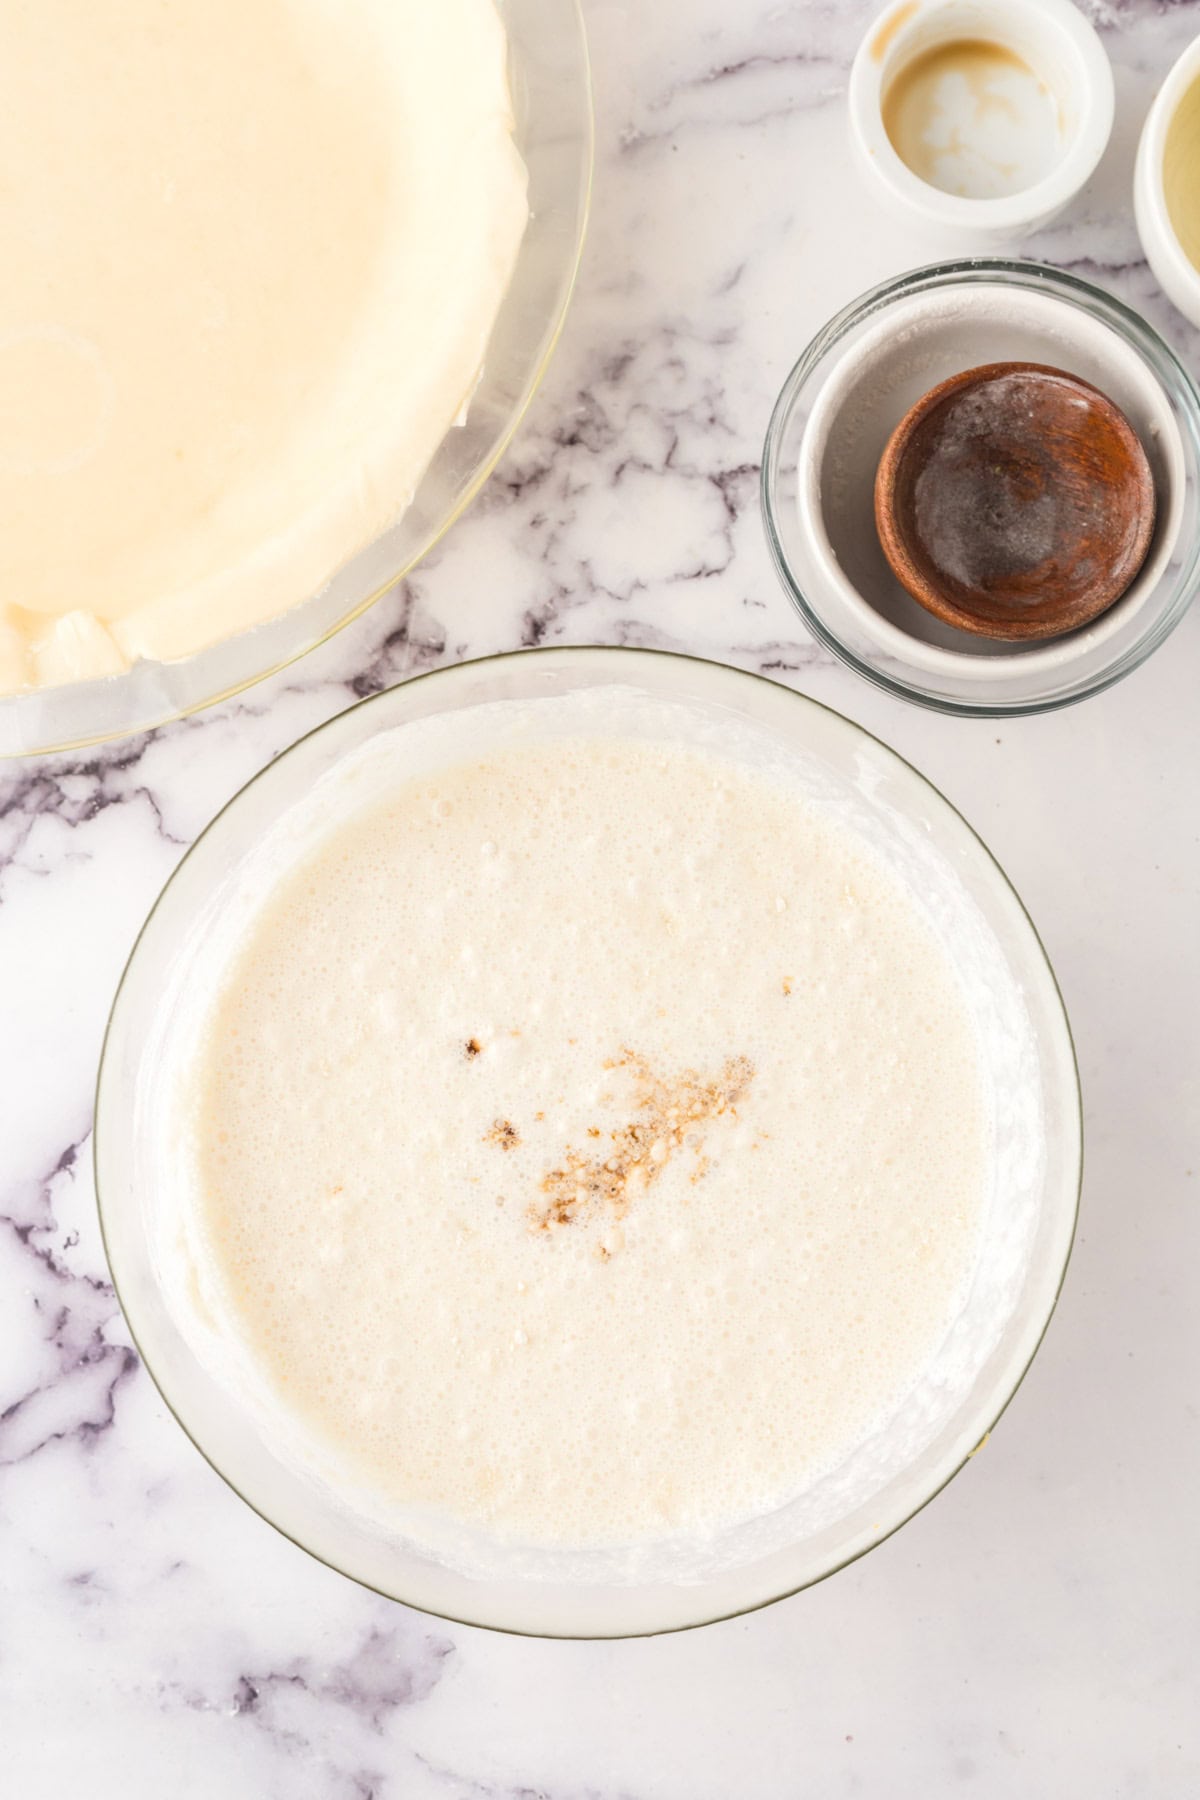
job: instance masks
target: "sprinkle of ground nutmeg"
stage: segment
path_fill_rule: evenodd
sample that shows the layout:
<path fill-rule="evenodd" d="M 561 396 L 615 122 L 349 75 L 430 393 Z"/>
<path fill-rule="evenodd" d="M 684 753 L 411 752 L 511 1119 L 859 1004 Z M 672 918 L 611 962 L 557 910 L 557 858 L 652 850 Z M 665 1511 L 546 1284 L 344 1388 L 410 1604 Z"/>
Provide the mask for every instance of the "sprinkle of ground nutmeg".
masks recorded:
<path fill-rule="evenodd" d="M 504 1151 L 510 1151 L 520 1144 L 520 1137 L 516 1129 L 510 1121 L 497 1118 L 490 1129 L 484 1136 L 484 1141 L 490 1143 Z"/>
<path fill-rule="evenodd" d="M 608 1154 L 601 1148 L 589 1155 L 568 1147 L 561 1162 L 546 1173 L 541 1182 L 541 1199 L 529 1206 L 530 1225 L 542 1231 L 578 1221 L 603 1206 L 622 1219 L 635 1196 L 652 1184 L 687 1143 L 698 1152 L 699 1129 L 726 1113 L 734 1115 L 754 1076 L 754 1065 L 744 1056 L 729 1058 L 717 1079 L 704 1080 L 692 1069 L 667 1078 L 655 1073 L 644 1058 L 627 1049 L 609 1066 L 628 1071 L 634 1079 L 633 1118 L 609 1133 Z"/>
<path fill-rule="evenodd" d="M 476 1037 L 471 1037 L 466 1042 L 464 1049 L 464 1053 L 468 1060 L 472 1060 L 480 1055 L 482 1047 Z"/>

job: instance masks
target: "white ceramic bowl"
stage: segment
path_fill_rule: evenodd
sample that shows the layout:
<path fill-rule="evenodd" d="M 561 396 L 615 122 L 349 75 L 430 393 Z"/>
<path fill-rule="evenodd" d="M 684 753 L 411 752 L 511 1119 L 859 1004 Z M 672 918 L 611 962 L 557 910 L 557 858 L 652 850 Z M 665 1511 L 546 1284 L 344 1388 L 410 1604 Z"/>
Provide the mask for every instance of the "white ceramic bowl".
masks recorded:
<path fill-rule="evenodd" d="M 949 226 L 981 247 L 1029 232 L 1061 210 L 1088 180 L 1108 143 L 1114 103 L 1112 70 L 1096 32 L 1071 0 L 893 0 L 873 22 L 856 55 L 849 82 L 849 114 L 854 142 L 869 179 L 889 203 L 898 203 L 926 224 Z M 1019 192 L 986 199 L 947 193 L 916 176 L 893 147 L 884 124 L 883 101 L 898 72 L 918 56 L 947 42 L 983 40 L 1019 55 L 1047 85 L 1058 106 L 1058 158 L 1043 177 Z"/>
<path fill-rule="evenodd" d="M 1184 153 L 1185 141 L 1195 159 L 1191 181 L 1200 186 L 1200 36 L 1178 58 L 1154 100 L 1142 132 L 1135 169 L 1134 198 L 1137 227 L 1148 262 L 1161 287 L 1181 313 L 1193 324 L 1200 327 L 1200 270 L 1184 250 L 1168 207 L 1165 173 L 1170 157 Z"/>
<path fill-rule="evenodd" d="M 1020 901 L 984 845 L 943 797 L 901 758 L 846 719 L 779 685 L 720 665 L 652 652 L 594 648 L 542 650 L 449 667 L 390 690 L 337 717 L 272 763 L 218 816 L 169 881 L 137 942 L 114 1005 L 100 1069 L 95 1138 L 97 1189 L 106 1247 L 117 1291 L 146 1366 L 194 1443 L 250 1506 L 315 1556 L 376 1590 L 438 1614 L 497 1628 L 554 1636 L 619 1636 L 677 1629 L 754 1608 L 824 1577 L 880 1542 L 929 1500 L 972 1455 L 1013 1394 L 1038 1346 L 1059 1290 L 1074 1230 L 1081 1161 L 1079 1092 L 1067 1021 L 1051 969 Z M 171 1275 L 173 1155 L 161 1105 L 181 993 L 200 976 L 201 959 L 266 836 L 329 770 L 381 732 L 486 704 L 616 688 L 668 702 L 702 732 L 787 759 L 902 872 L 938 932 L 951 936 L 978 1029 L 996 1145 L 978 1263 L 963 1307 L 935 1358 L 895 1413 L 833 1473 L 781 1509 L 698 1546 L 686 1575 L 662 1573 L 662 1558 L 594 1552 L 562 1559 L 534 1549 L 503 1557 L 503 1575 L 474 1579 L 405 1541 L 294 1466 L 266 1436 L 248 1400 L 199 1350 Z M 530 944 L 530 980 L 537 981 L 537 945 Z"/>

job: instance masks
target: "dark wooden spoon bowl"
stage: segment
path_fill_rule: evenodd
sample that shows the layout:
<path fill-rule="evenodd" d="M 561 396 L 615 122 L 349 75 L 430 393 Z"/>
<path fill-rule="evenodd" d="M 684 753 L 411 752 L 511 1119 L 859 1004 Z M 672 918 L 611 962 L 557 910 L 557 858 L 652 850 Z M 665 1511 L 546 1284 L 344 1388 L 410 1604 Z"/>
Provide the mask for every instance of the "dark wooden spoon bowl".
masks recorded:
<path fill-rule="evenodd" d="M 1156 506 L 1153 476 L 1140 440 L 1122 411 L 1100 390 L 1073 374 L 1038 364 L 1011 362 L 974 367 L 937 385 L 910 409 L 888 441 L 875 478 L 875 517 L 881 545 L 894 574 L 914 599 L 941 620 L 969 632 L 1004 641 L 1056 637 L 1096 619 L 1126 591 L 1146 558 L 1153 532 Z"/>

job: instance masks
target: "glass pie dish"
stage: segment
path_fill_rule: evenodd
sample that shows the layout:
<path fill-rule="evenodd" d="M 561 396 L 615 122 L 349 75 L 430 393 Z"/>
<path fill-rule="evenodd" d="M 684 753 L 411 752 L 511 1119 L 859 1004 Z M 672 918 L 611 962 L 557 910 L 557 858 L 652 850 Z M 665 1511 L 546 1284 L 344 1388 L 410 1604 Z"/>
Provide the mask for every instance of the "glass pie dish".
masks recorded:
<path fill-rule="evenodd" d="M 387 1596 L 460 1621 L 539 1636 L 609 1637 L 670 1631 L 748 1611 L 827 1576 L 886 1538 L 938 1492 L 991 1431 L 1029 1366 L 1056 1302 L 1074 1232 L 1081 1170 L 1081 1110 L 1071 1035 L 1052 970 L 1023 906 L 987 849 L 952 806 L 911 766 L 852 722 L 785 687 L 718 664 L 657 652 L 595 648 L 516 653 L 440 669 L 360 703 L 300 741 L 247 785 L 205 831 L 166 886 L 135 945 L 112 1010 L 98 1080 L 94 1158 L 101 1226 L 116 1289 L 145 1365 L 191 1440 L 249 1506 L 320 1560 Z M 206 991 L 203 958 L 261 883 L 258 850 L 327 773 L 380 734 L 435 717 L 469 732 L 491 702 L 529 702 L 586 691 L 593 720 L 633 693 L 682 713 L 712 743 L 750 732 L 760 754 L 792 764 L 824 805 L 835 805 L 921 898 L 934 930 L 951 939 L 979 1036 L 994 1148 L 978 1256 L 961 1309 L 917 1382 L 836 1469 L 775 1510 L 689 1542 L 686 1575 L 669 1544 L 549 1550 L 478 1537 L 489 1554 L 486 1577 L 451 1564 L 293 1461 L 194 1331 L 178 1258 L 184 1190 L 172 1174 L 179 1152 L 170 1127 L 169 1070 L 181 1039 L 181 996 Z M 530 979 L 537 980 L 537 944 L 529 945 Z"/>
<path fill-rule="evenodd" d="M 477 494 L 508 444 L 542 379 L 560 334 L 581 257 L 590 196 L 593 150 L 593 121 L 587 42 L 578 0 L 498 0 L 507 34 L 516 144 L 528 171 L 529 218 L 513 275 L 490 337 L 480 378 L 463 422 L 447 431 L 403 515 L 335 572 L 322 588 L 271 620 L 177 661 L 140 661 L 120 674 L 0 696 L 0 757 L 67 750 L 149 729 L 227 698 L 284 667 L 347 625 L 430 551 Z"/>

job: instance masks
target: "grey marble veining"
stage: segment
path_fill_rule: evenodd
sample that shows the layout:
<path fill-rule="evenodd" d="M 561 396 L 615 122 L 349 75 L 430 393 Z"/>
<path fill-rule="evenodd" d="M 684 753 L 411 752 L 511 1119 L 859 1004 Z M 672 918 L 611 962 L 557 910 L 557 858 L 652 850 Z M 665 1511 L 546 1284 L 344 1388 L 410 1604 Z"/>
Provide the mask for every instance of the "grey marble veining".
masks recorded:
<path fill-rule="evenodd" d="M 938 720 L 866 689 L 809 640 L 775 583 L 762 540 L 756 488 L 762 437 L 773 396 L 813 328 L 871 281 L 963 246 L 937 232 L 919 240 L 865 193 L 850 163 L 842 113 L 847 66 L 871 8 L 836 0 L 664 0 L 650 8 L 590 1 L 600 121 L 596 205 L 583 279 L 558 356 L 518 441 L 472 510 L 430 560 L 365 618 L 291 671 L 200 717 L 97 753 L 0 768 L 0 1554 L 0 1787 L 17 1795 L 156 1800 L 164 1793 L 228 1800 L 850 1800 L 850 1796 L 1171 1800 L 1200 1791 L 1200 1565 L 1193 1502 L 1200 1483 L 1197 1149 L 1197 943 L 1200 620 L 1193 614 L 1140 675 L 1072 713 L 999 725 Z M 1030 905 L 1058 968 L 1076 1029 L 1088 1111 L 1089 1163 L 1080 1236 L 1061 1308 L 1029 1380 L 981 1458 L 897 1538 L 820 1588 L 750 1618 L 673 1639 L 610 1645 L 529 1643 L 437 1623 L 360 1590 L 309 1560 L 251 1515 L 192 1450 L 137 1362 L 106 1275 L 89 1171 L 92 1087 L 108 1003 L 142 917 L 185 848 L 228 795 L 299 734 L 358 697 L 441 662 L 513 647 L 585 640 L 685 648 L 768 672 L 846 711 L 917 761 L 983 831 Z M 1155 82 L 1200 25 L 1198 1 L 1104 0 L 1091 8 L 1117 66 L 1118 128 L 1096 179 L 1066 215 L 1022 248 L 1105 285 L 1144 311 L 1198 369 L 1200 341 L 1162 299 L 1140 258 L 1129 200 L 1134 146 Z"/>

